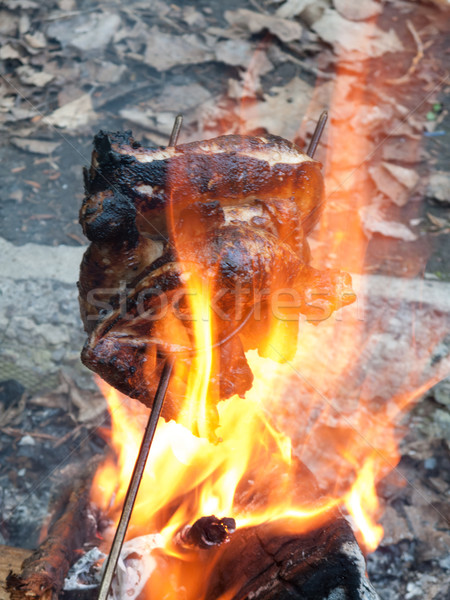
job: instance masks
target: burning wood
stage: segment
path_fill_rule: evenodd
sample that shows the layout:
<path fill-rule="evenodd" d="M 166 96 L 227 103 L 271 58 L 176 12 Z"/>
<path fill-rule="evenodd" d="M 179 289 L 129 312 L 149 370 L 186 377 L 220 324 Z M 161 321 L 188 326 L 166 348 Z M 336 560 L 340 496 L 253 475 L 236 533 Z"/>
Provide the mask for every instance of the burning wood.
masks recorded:
<path fill-rule="evenodd" d="M 89 338 L 81 356 L 84 363 L 119 390 L 151 406 L 162 364 L 158 348 L 177 357 L 178 369 L 165 401 L 163 417 L 183 422 L 186 375 L 196 347 L 195 319 L 189 297 L 196 280 L 213 312 L 212 365 L 208 385 L 217 388 L 203 415 L 211 433 L 218 425 L 215 403 L 236 394 L 242 397 L 252 384 L 253 377 L 244 352 L 257 347 L 260 354 L 283 362 L 293 356 L 275 356 L 267 344 L 268 333 L 275 319 L 295 352 L 300 313 L 315 321 L 327 318 L 332 311 L 355 300 L 349 275 L 336 271 L 319 271 L 308 265 L 310 256 L 306 235 L 319 218 L 322 201 L 323 183 L 319 164 L 283 138 L 269 135 L 257 137 L 229 136 L 166 148 L 145 149 L 128 134 L 99 133 L 95 138 L 91 169 L 86 173 L 86 195 L 80 218 L 85 233 L 92 243 L 82 262 L 79 285 L 81 313 Z M 190 427 L 196 432 L 195 418 Z"/>
<path fill-rule="evenodd" d="M 192 526 L 186 526 L 178 535 L 178 540 L 181 545 L 185 547 L 197 547 L 201 549 L 209 549 L 213 546 L 218 546 L 229 541 L 231 536 L 236 530 L 236 521 L 232 518 L 225 518 L 219 519 L 213 515 L 206 517 L 202 517 L 195 522 Z"/>
<path fill-rule="evenodd" d="M 63 587 L 65 578 L 71 566 L 87 541 L 93 540 L 97 531 L 97 519 L 93 511 L 90 501 L 90 493 L 93 476 L 100 461 L 95 457 L 81 476 L 75 477 L 72 484 L 58 500 L 48 530 L 47 537 L 42 543 L 22 564 L 22 570 L 20 574 L 10 574 L 7 579 L 7 587 L 12 599 L 17 600 L 24 598 L 41 598 L 47 600 L 58 596 Z"/>
<path fill-rule="evenodd" d="M 365 562 L 349 524 L 338 512 L 323 525 L 299 536 L 280 532 L 279 524 L 268 524 L 253 528 L 237 530 L 229 544 L 220 551 L 209 579 L 205 598 L 212 600 L 227 598 L 231 600 L 244 600 L 250 598 L 257 600 L 288 600 L 294 598 L 310 598 L 316 600 L 342 599 L 367 600 L 380 600 L 365 574 Z"/>

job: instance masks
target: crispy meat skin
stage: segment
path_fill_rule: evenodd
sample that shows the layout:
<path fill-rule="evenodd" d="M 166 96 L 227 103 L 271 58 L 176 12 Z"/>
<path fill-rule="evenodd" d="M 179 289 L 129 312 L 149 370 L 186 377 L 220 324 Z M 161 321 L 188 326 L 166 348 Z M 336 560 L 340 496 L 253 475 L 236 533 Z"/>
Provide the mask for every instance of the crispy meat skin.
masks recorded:
<path fill-rule="evenodd" d="M 180 145 L 174 148 L 143 148 L 132 139 L 130 133 L 100 133 L 95 137 L 91 169 L 85 172 L 86 197 L 79 215 L 83 230 L 92 243 L 82 262 L 79 283 L 81 313 L 89 338 L 82 353 L 83 362 L 119 390 L 151 406 L 162 365 L 156 347 L 166 353 L 177 352 L 177 363 L 189 366 L 193 335 L 189 304 L 183 292 L 185 280 L 200 272 L 212 288 L 215 344 L 211 386 L 215 387 L 217 400 L 236 394 L 243 395 L 251 387 L 252 377 L 244 352 L 256 347 L 262 355 L 268 354 L 265 343 L 272 319 L 271 300 L 281 289 L 290 288 L 296 293 L 296 308 L 288 311 L 282 324 L 295 349 L 299 313 L 316 318 L 353 300 L 349 275 L 337 272 L 321 272 L 309 267 L 309 251 L 305 237 L 319 217 L 323 188 L 320 165 L 302 153 L 292 144 L 276 136 L 223 136 L 212 140 Z M 165 418 L 177 418 L 180 414 L 185 382 L 177 375 L 169 390 L 163 411 Z M 209 420 L 215 425 L 216 415 L 212 406 Z"/>

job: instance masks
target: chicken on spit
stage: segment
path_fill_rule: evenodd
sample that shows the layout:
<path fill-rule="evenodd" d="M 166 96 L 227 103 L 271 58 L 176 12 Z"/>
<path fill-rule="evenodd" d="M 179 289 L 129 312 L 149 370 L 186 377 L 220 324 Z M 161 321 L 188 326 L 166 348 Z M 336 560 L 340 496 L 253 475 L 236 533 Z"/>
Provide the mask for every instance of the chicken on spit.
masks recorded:
<path fill-rule="evenodd" d="M 79 285 L 80 310 L 88 338 L 82 353 L 83 363 L 120 391 L 151 406 L 162 367 L 162 355 L 175 354 L 178 363 L 189 365 L 194 349 L 190 302 L 186 290 L 190 281 L 200 274 L 208 289 L 213 306 L 214 358 L 210 385 L 215 387 L 216 402 L 237 393 L 242 396 L 251 386 L 253 377 L 244 352 L 255 347 L 262 356 L 270 355 L 267 338 L 277 312 L 278 326 L 291 341 L 285 346 L 295 352 L 300 313 L 312 320 L 322 320 L 334 310 L 354 300 L 350 276 L 339 271 L 320 271 L 309 266 L 310 255 L 306 237 L 319 218 L 323 194 L 322 166 L 285 139 L 271 135 L 251 137 L 234 135 L 164 148 L 144 148 L 127 133 L 100 133 L 95 136 L 91 168 L 85 172 L 85 198 L 79 215 L 83 230 L 91 243 L 82 261 Z M 175 379 L 169 388 L 162 413 L 165 418 L 177 420 L 183 409 L 183 382 Z M 291 295 L 290 308 L 273 311 L 273 300 L 281 294 Z M 213 405 L 209 417 L 213 427 L 217 422 L 216 411 Z"/>

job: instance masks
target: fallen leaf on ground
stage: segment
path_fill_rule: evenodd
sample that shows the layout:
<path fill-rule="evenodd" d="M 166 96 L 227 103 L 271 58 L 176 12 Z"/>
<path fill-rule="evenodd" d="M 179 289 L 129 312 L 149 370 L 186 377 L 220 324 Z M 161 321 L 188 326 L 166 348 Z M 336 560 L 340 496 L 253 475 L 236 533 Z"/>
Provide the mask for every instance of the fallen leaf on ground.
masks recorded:
<path fill-rule="evenodd" d="M 419 177 L 415 170 L 399 166 L 391 163 L 384 162 L 379 165 L 371 166 L 368 170 L 371 177 L 378 189 L 382 193 L 398 206 L 404 206 L 408 201 L 412 191 L 419 181 Z"/>
<path fill-rule="evenodd" d="M 75 130 L 80 127 L 86 125 L 91 121 L 95 119 L 96 115 L 92 106 L 92 100 L 90 94 L 87 93 L 55 110 L 52 114 L 45 118 L 45 121 L 56 127 L 72 130 Z"/>
<path fill-rule="evenodd" d="M 390 123 L 394 113 L 394 108 L 390 105 L 379 103 L 378 104 L 366 105 L 361 104 L 358 108 L 357 112 L 351 119 L 351 124 L 356 132 L 370 130 L 373 135 L 376 128 L 383 131 L 390 128 Z"/>
<path fill-rule="evenodd" d="M 0 9 L 0 34 L 7 36 L 14 37 L 16 36 L 18 24 L 18 16 L 14 15 L 9 11 Z"/>
<path fill-rule="evenodd" d="M 331 0 L 314 0 L 314 2 L 310 3 L 301 13 L 302 20 L 310 27 L 317 21 L 321 18 L 325 10 L 329 7 Z"/>
<path fill-rule="evenodd" d="M 127 70 L 127 66 L 123 64 L 118 65 L 108 61 L 88 61 L 84 68 L 89 72 L 89 77 L 93 83 L 112 84 L 118 83 Z"/>
<path fill-rule="evenodd" d="M 266 29 L 275 35 L 281 40 L 285 42 L 290 42 L 300 39 L 302 32 L 302 26 L 297 22 L 271 15 L 263 14 L 246 9 L 237 9 L 239 10 L 225 12 L 225 17 L 231 26 L 252 33 L 258 33 Z"/>
<path fill-rule="evenodd" d="M 16 59 L 21 60 L 21 56 L 17 49 L 15 48 L 10 44 L 4 44 L 0 49 L 0 60 Z M 1 14 L 0 17 L 1 19 Z"/>
<path fill-rule="evenodd" d="M 349 20 L 358 21 L 365 20 L 375 16 L 381 13 L 383 9 L 383 5 L 379 2 L 372 0 L 333 0 L 334 5 L 339 14 Z"/>
<path fill-rule="evenodd" d="M 41 31 L 37 31 L 33 34 L 27 33 L 24 35 L 24 39 L 28 46 L 34 49 L 40 49 L 45 48 L 47 43 L 45 35 Z"/>
<path fill-rule="evenodd" d="M 200 37 L 194 34 L 188 34 L 183 36 L 170 34 L 160 31 L 157 27 L 153 27 L 150 32 L 150 36 L 146 48 L 144 58 L 144 62 L 149 65 L 160 71 L 167 70 L 177 65 L 201 63 L 215 59 L 214 52 L 202 41 Z"/>
<path fill-rule="evenodd" d="M 385 161 L 396 160 L 405 163 L 417 163 L 419 158 L 420 144 L 418 140 L 413 138 L 407 137 L 400 136 L 388 138 L 382 147 L 382 156 Z"/>
<path fill-rule="evenodd" d="M 272 88 L 270 94 L 264 94 L 264 101 L 242 106 L 240 110 L 242 119 L 248 132 L 262 127 L 269 132 L 289 139 L 293 139 L 300 126 L 302 118 L 306 118 L 313 92 L 313 87 L 299 77 L 295 77 L 284 86 Z"/>
<path fill-rule="evenodd" d="M 435 200 L 441 203 L 446 204 L 450 204 L 450 173 L 441 171 L 431 173 L 427 190 L 427 197 Z"/>
<path fill-rule="evenodd" d="M 245 71 L 241 76 L 239 80 L 233 78 L 228 80 L 228 97 L 240 100 L 244 98 L 260 98 L 262 94 L 262 87 L 260 79 L 261 77 L 274 69 L 274 66 L 268 57 L 266 51 L 257 51 L 253 53 L 251 62 Z"/>
<path fill-rule="evenodd" d="M 10 108 L 9 115 L 4 119 L 7 121 L 14 121 L 19 122 L 19 121 L 31 119 L 38 115 L 37 111 L 31 108 L 24 108 L 21 106 L 14 106 Z M 30 132 L 26 132 L 22 129 L 15 129 L 13 133 L 17 135 L 15 136 L 26 137 Z"/>
<path fill-rule="evenodd" d="M 402 166 L 395 164 L 387 162 L 383 162 L 382 164 L 384 168 L 388 171 L 404 186 L 409 190 L 412 190 L 417 184 L 419 180 L 419 176 L 414 168 L 406 168 Z"/>
<path fill-rule="evenodd" d="M 69 46 L 78 50 L 84 53 L 103 48 L 112 40 L 121 23 L 119 15 L 112 13 L 103 12 L 99 13 L 91 13 L 78 15 L 68 19 L 60 20 L 50 24 L 47 31 L 48 37 L 57 39 L 63 47 Z"/>
<path fill-rule="evenodd" d="M 441 229 L 445 227 L 448 227 L 449 223 L 446 219 L 444 219 L 437 217 L 431 213 L 427 212 L 427 217 L 429 220 L 436 228 Z"/>
<path fill-rule="evenodd" d="M 315 0 L 287 0 L 276 10 L 276 15 L 282 18 L 292 18 L 301 14 L 307 7 L 315 2 Z"/>
<path fill-rule="evenodd" d="M 15 69 L 18 75 L 21 82 L 26 85 L 32 85 L 38 87 L 45 87 L 48 83 L 54 79 L 54 75 L 43 71 L 38 71 L 34 69 L 28 65 L 23 65 Z"/>
<path fill-rule="evenodd" d="M 157 127 L 155 121 L 153 118 L 153 113 L 149 113 L 133 106 L 132 108 L 125 108 L 119 111 L 119 115 L 123 118 L 132 123 L 136 125 L 145 129 L 153 130 Z"/>
<path fill-rule="evenodd" d="M 78 423 L 83 423 L 94 420 L 103 414 L 107 407 L 105 399 L 100 395 L 96 395 L 95 399 L 93 398 L 93 394 L 79 389 L 72 383 L 69 390 L 69 395 L 72 402 L 78 410 L 77 419 Z"/>
<path fill-rule="evenodd" d="M 9 141 L 15 146 L 23 150 L 33 153 L 39 154 L 48 155 L 54 152 L 61 142 L 51 142 L 53 141 L 25 138 L 14 137 Z"/>
<path fill-rule="evenodd" d="M 386 221 L 379 207 L 375 205 L 361 208 L 359 212 L 364 230 L 369 234 L 378 233 L 386 237 L 390 237 L 407 241 L 413 241 L 417 240 L 417 237 L 408 227 L 401 223 L 393 221 Z"/>
<path fill-rule="evenodd" d="M 313 25 L 313 28 L 325 42 L 331 44 L 334 48 L 335 52 L 346 54 L 349 60 L 357 58 L 362 60 L 381 56 L 386 53 L 400 52 L 404 49 L 401 42 L 393 29 L 386 32 L 380 29 L 373 23 L 352 22 L 344 18 L 332 9 L 326 9 L 322 17 Z"/>
<path fill-rule="evenodd" d="M 180 85 L 168 84 L 162 89 L 161 93 L 149 100 L 148 103 L 153 112 L 162 111 L 184 112 L 197 108 L 211 98 L 211 93 L 203 86 L 198 83 L 192 83 L 185 85 Z"/>
<path fill-rule="evenodd" d="M 4 0 L 3 4 L 8 8 L 12 10 L 17 9 L 15 8 L 20 8 L 24 10 L 34 9 L 38 9 L 41 5 L 39 3 L 31 0 Z"/>
<path fill-rule="evenodd" d="M 183 10 L 182 18 L 184 22 L 188 24 L 190 27 L 205 28 L 207 24 L 205 17 L 202 13 L 196 10 L 194 6 L 186 6 Z"/>
<path fill-rule="evenodd" d="M 251 61 L 254 54 L 254 48 L 247 40 L 227 40 L 219 42 L 215 45 L 215 52 L 217 60 L 231 66 L 240 66 L 247 67 Z"/>

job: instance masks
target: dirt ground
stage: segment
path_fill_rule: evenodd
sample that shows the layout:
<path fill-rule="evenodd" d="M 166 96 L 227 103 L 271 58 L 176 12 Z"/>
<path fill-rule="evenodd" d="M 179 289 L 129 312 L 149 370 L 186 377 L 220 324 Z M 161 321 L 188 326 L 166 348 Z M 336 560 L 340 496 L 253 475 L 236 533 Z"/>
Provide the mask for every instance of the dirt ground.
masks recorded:
<path fill-rule="evenodd" d="M 76 304 L 75 273 L 52 276 L 49 265 L 75 265 L 87 243 L 77 219 L 83 195 L 82 168 L 89 165 L 92 139 L 97 130 L 132 130 L 135 138 L 149 145 L 166 145 L 176 114 L 185 116 L 179 142 L 209 138 L 219 134 L 266 132 L 278 134 L 306 148 L 321 110 L 329 110 L 329 122 L 316 156 L 324 165 L 327 188 L 327 233 L 321 227 L 313 235 L 312 249 L 317 264 L 374 276 L 428 283 L 448 298 L 450 242 L 450 43 L 450 6 L 447 0 L 412 1 L 396 0 L 299 0 L 163 1 L 19 0 L 3 0 L 0 4 L 0 264 L 1 268 L 0 321 L 3 331 L 0 353 L 0 473 L 1 541 L 10 545 L 34 546 L 53 483 L 63 474 L 68 454 L 81 460 L 103 449 L 103 439 L 91 434 L 104 407 L 100 400 L 92 412 L 93 380 L 77 358 L 84 338 Z M 395 472 L 380 483 L 379 491 L 386 503 L 384 541 L 367 562 L 370 576 L 382 600 L 398 598 L 443 600 L 448 597 L 450 566 L 448 518 L 450 387 L 445 380 L 425 394 L 402 425 L 410 428 L 403 441 L 401 468 L 416 492 L 394 486 Z M 448 355 L 449 306 L 439 299 L 423 313 L 423 321 L 442 331 L 434 347 L 425 335 L 420 351 L 439 361 Z M 362 241 L 364 264 L 349 226 L 355 222 Z M 56 469 L 43 488 L 36 483 L 47 468 Z M 340 232 L 339 245 L 328 253 L 333 232 Z M 30 484 L 17 473 L 35 472 Z M 18 255 L 17 268 L 11 266 L 11 256 Z M 23 508 L 31 497 L 36 508 Z M 37 246 L 42 246 L 44 254 L 38 261 Z M 24 531 L 33 522 L 33 534 Z"/>

